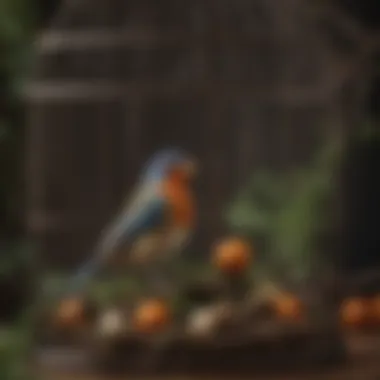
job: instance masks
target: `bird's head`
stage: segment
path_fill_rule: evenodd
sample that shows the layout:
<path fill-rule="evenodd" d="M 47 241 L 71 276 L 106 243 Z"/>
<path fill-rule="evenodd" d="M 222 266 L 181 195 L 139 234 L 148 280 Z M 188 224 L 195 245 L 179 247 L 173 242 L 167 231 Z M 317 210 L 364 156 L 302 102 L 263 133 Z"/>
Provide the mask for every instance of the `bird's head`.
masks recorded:
<path fill-rule="evenodd" d="M 153 181 L 160 180 L 169 176 L 173 176 L 179 179 L 186 181 L 190 180 L 194 177 L 196 170 L 196 166 L 195 159 L 186 153 L 178 149 L 164 149 L 154 154 L 148 162 L 143 177 L 145 181 Z"/>

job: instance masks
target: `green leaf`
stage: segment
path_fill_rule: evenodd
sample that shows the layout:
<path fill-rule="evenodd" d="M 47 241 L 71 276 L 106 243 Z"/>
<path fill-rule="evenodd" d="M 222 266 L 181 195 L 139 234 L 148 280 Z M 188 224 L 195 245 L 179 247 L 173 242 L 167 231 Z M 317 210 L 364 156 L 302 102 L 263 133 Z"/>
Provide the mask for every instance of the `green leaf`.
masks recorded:
<path fill-rule="evenodd" d="M 334 187 L 334 174 L 340 159 L 342 151 L 342 145 L 340 141 L 332 138 L 316 155 L 315 160 L 308 165 L 280 175 L 271 171 L 255 173 L 252 180 L 238 195 L 227 212 L 227 220 L 230 228 L 247 232 L 251 237 L 261 237 L 267 242 L 264 250 L 265 260 L 260 260 L 260 272 L 266 273 L 274 279 L 278 279 L 292 283 L 303 281 L 311 276 L 315 264 L 320 258 L 316 243 L 322 230 L 326 227 L 330 210 L 328 206 Z"/>

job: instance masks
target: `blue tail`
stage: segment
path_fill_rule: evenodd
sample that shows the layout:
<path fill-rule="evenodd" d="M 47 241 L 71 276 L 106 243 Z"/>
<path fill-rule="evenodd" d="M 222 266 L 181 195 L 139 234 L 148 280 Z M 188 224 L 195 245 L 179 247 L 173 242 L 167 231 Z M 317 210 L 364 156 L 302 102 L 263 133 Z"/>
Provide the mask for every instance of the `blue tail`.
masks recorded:
<path fill-rule="evenodd" d="M 79 270 L 69 281 L 67 291 L 70 293 L 82 292 L 86 287 L 100 268 L 100 261 L 95 257 L 84 264 Z"/>

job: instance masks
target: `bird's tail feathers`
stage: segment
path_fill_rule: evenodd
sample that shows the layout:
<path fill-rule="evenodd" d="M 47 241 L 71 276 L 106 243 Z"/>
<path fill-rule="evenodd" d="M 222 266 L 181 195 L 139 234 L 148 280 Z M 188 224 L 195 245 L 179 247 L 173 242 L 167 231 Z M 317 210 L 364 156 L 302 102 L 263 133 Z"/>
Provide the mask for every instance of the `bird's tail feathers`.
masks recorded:
<path fill-rule="evenodd" d="M 86 287 L 98 271 L 99 271 L 101 262 L 98 257 L 94 257 L 85 263 L 74 275 L 69 281 L 69 285 L 67 290 L 71 293 L 82 292 Z"/>
<path fill-rule="evenodd" d="M 120 242 L 124 237 L 124 230 L 121 228 L 120 223 L 114 223 L 112 226 L 104 231 L 93 253 L 93 256 L 81 267 L 79 269 L 69 281 L 69 285 L 67 291 L 72 294 L 83 292 L 93 278 L 99 271 L 103 265 L 109 258 L 117 248 Z"/>

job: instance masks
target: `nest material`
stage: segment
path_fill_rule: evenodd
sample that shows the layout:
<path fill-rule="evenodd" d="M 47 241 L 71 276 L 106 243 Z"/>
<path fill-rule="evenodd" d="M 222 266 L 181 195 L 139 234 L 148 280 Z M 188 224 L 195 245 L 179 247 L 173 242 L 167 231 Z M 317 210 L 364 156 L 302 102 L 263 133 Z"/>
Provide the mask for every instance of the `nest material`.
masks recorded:
<path fill-rule="evenodd" d="M 56 346 L 62 346 L 70 344 L 82 348 L 87 357 L 87 365 L 103 372 L 111 372 L 146 375 L 189 374 L 248 374 L 278 370 L 316 369 L 324 365 L 339 363 L 344 357 L 344 345 L 337 330 L 332 327 L 318 327 L 292 322 L 284 323 L 270 317 L 268 308 L 264 303 L 240 309 L 226 303 L 225 308 L 231 308 L 226 318 L 222 318 L 211 334 L 193 336 L 182 326 L 173 326 L 170 330 L 157 335 L 142 335 L 127 329 L 122 333 L 104 339 L 94 331 L 95 325 L 90 325 L 80 334 L 55 334 Z M 273 363 L 277 363 L 274 369 Z"/>
<path fill-rule="evenodd" d="M 345 351 L 343 343 L 336 331 L 326 330 L 322 331 L 288 326 L 268 326 L 257 332 L 244 334 L 238 333 L 235 337 L 231 334 L 227 337 L 214 337 L 198 341 L 187 337 L 182 334 L 173 334 L 170 338 L 160 343 L 149 338 L 138 336 L 133 334 L 121 336 L 106 345 L 91 344 L 85 349 L 89 358 L 88 364 L 96 369 L 107 373 L 112 372 L 147 375 L 165 375 L 192 374 L 197 375 L 214 374 L 248 375 L 276 370 L 315 370 L 324 366 L 340 364 L 344 358 Z M 240 326 L 239 332 L 244 331 L 244 327 Z"/>
<path fill-rule="evenodd" d="M 335 326 L 318 326 L 307 317 L 302 321 L 291 320 L 287 322 L 279 320 L 267 299 L 262 300 L 257 297 L 247 297 L 238 301 L 222 298 L 224 288 L 218 283 L 213 284 L 190 285 L 185 292 L 192 306 L 185 312 L 187 318 L 179 318 L 174 325 L 170 325 L 165 331 L 152 334 L 138 334 L 132 329 L 130 307 L 119 305 L 116 309 L 123 314 L 125 328 L 117 334 L 99 334 L 96 322 L 101 315 L 98 310 L 88 314 L 86 328 L 72 333 L 55 331 L 53 327 L 45 330 L 45 337 L 50 336 L 49 344 L 55 342 L 56 346 L 69 345 L 82 347 L 87 355 L 89 365 L 105 372 L 116 372 L 136 374 L 199 374 L 250 374 L 275 370 L 273 362 L 277 370 L 298 369 L 316 369 L 325 364 L 337 364 L 345 357 L 345 347 Z M 208 327 L 203 325 L 195 334 L 188 328 L 189 317 L 198 315 L 205 315 Z"/>

